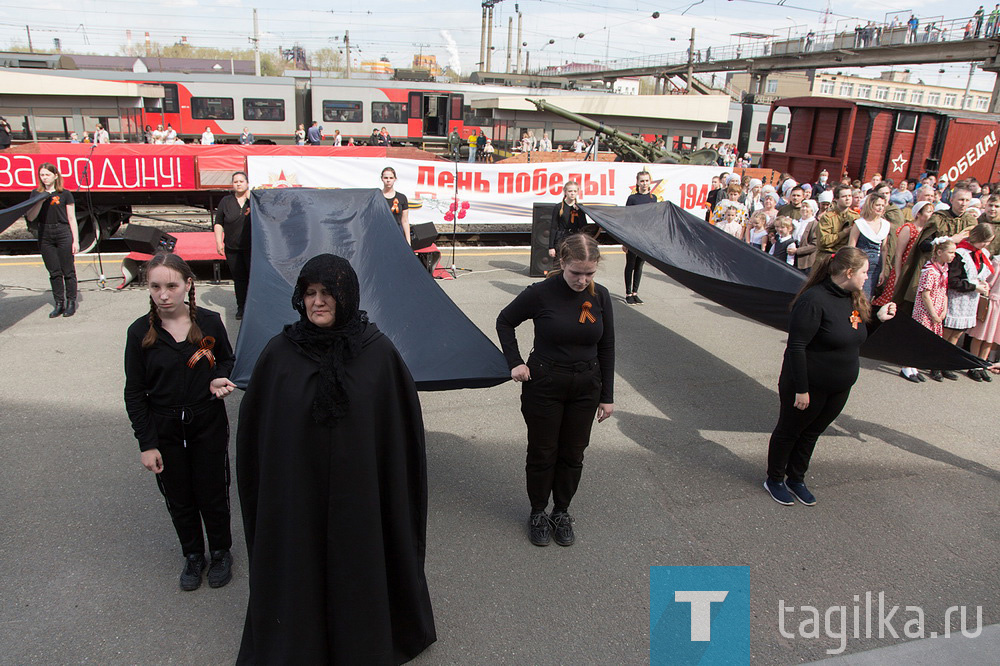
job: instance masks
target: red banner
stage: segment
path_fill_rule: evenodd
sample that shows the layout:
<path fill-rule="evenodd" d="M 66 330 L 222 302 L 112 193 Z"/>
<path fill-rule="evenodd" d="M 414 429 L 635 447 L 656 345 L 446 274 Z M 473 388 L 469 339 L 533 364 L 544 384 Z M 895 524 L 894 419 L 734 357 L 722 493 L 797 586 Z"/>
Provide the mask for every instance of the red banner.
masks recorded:
<path fill-rule="evenodd" d="M 63 179 L 63 187 L 72 191 L 87 190 L 97 191 L 152 190 L 192 190 L 196 188 L 196 176 L 195 159 L 192 155 L 161 154 L 155 155 L 119 155 L 115 156 L 68 154 L 0 154 L 0 189 L 23 191 L 34 189 L 38 186 L 37 171 L 43 163 L 53 163 Z"/>

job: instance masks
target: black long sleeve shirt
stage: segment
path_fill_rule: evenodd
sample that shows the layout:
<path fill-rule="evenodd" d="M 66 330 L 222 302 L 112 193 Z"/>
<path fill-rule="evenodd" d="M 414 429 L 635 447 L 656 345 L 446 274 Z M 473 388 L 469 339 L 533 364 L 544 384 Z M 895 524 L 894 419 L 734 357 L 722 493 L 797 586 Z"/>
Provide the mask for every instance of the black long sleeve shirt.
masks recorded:
<path fill-rule="evenodd" d="M 125 351 L 125 383 L 124 394 L 125 406 L 141 451 L 157 448 L 158 439 L 154 423 L 150 420 L 150 410 L 162 409 L 191 408 L 196 410 L 215 398 L 211 394 L 209 384 L 213 379 L 229 377 L 234 365 L 234 357 L 227 333 L 219 314 L 211 310 L 197 308 L 196 320 L 204 336 L 214 338 L 214 345 L 211 350 L 216 362 L 213 368 L 205 357 L 189 368 L 187 362 L 199 348 L 186 341 L 178 343 L 157 321 L 155 325 L 159 337 L 152 347 L 143 349 L 141 343 L 149 328 L 148 315 L 135 320 L 127 329 Z"/>
<path fill-rule="evenodd" d="M 224 242 L 226 249 L 232 251 L 249 250 L 251 245 L 250 199 L 248 195 L 242 207 L 234 194 L 229 194 L 220 201 L 216 211 L 214 226 L 222 226 L 224 234 Z"/>
<path fill-rule="evenodd" d="M 607 289 L 595 283 L 596 296 L 591 296 L 588 289 L 577 293 L 566 282 L 561 273 L 529 286 L 501 311 L 496 322 L 497 333 L 508 365 L 511 369 L 524 363 L 518 348 L 515 328 L 528 319 L 533 320 L 534 328 L 533 352 L 555 363 L 566 364 L 598 359 L 602 378 L 601 403 L 613 403 L 614 361 L 614 330 L 611 298 Z M 587 301 L 594 321 L 584 315 Z"/>
<path fill-rule="evenodd" d="M 849 389 L 857 380 L 860 367 L 858 351 L 867 338 L 868 328 L 859 318 L 852 319 L 854 308 L 851 294 L 837 286 L 830 279 L 812 287 L 799 297 L 792 309 L 782 375 L 790 375 L 796 393 L 806 393 L 814 390 L 833 393 Z"/>
<path fill-rule="evenodd" d="M 553 209 L 549 240 L 549 249 L 556 249 L 559 242 L 570 234 L 582 232 L 587 222 L 586 214 L 575 205 L 571 206 L 562 201 Z"/>

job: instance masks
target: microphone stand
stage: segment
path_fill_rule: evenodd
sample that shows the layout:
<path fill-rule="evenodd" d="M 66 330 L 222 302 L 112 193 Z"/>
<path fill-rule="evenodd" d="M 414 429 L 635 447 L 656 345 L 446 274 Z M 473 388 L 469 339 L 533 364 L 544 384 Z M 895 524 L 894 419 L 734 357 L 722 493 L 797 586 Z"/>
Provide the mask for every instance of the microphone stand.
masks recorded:
<path fill-rule="evenodd" d="M 456 209 L 452 213 L 453 218 L 451 264 L 450 269 L 448 269 L 453 279 L 459 278 L 459 272 L 472 272 L 472 269 L 457 267 L 455 262 L 457 239 L 457 223 L 459 210 L 458 199 L 458 166 L 459 160 L 456 158 L 455 165 L 454 195 L 453 200 Z"/>

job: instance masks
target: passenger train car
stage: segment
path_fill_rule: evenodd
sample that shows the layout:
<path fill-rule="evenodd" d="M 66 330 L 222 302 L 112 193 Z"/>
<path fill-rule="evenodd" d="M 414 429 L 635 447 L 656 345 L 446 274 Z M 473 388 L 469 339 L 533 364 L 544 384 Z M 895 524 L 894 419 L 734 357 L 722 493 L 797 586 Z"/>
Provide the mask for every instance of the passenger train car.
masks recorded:
<path fill-rule="evenodd" d="M 74 115 L 80 116 L 89 131 L 100 121 L 115 138 L 123 134 L 127 140 L 140 142 L 145 126 L 170 125 L 185 142 L 197 142 L 207 127 L 219 142 L 236 142 L 245 127 L 259 143 L 292 143 L 299 123 L 308 128 L 312 120 L 318 121 L 328 138 L 338 129 L 347 143 L 348 139 L 367 140 L 373 129 L 385 127 L 395 142 L 445 139 L 454 128 L 465 140 L 473 131 L 490 133 L 491 119 L 478 115 L 471 107 L 473 100 L 538 94 L 536 89 L 491 85 L 450 84 L 386 80 L 314 78 L 168 73 L 143 73 L 85 70 L 38 70 L 33 74 L 140 83 L 163 87 L 163 98 L 146 97 L 140 109 L 120 109 L 117 114 L 89 109 L 47 109 L 42 115 L 22 108 L 8 108 L 0 98 L 0 111 L 11 123 L 17 140 L 66 140 L 74 126 Z M 546 89 L 548 95 L 580 91 Z"/>
<path fill-rule="evenodd" d="M 704 131 L 696 143 L 697 149 L 712 147 L 719 143 L 736 144 L 738 155 L 750 154 L 754 165 L 759 165 L 764 152 L 769 111 L 771 105 L 732 102 L 730 106 L 729 120 L 724 124 L 719 124 L 714 131 Z M 786 148 L 791 112 L 787 109 L 778 109 L 772 121 L 771 136 L 769 147 L 770 151 L 781 152 Z"/>

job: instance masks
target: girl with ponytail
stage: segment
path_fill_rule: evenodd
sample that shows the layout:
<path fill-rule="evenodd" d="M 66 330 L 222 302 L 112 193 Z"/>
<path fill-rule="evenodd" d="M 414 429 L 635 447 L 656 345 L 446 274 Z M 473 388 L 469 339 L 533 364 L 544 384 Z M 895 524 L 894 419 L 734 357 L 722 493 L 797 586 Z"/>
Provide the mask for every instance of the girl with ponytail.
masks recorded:
<path fill-rule="evenodd" d="M 780 504 L 791 505 L 796 499 L 808 506 L 815 504 L 816 500 L 803 481 L 818 438 L 842 411 L 859 373 L 859 349 L 867 337 L 867 325 L 871 318 L 871 306 L 863 290 L 869 267 L 867 253 L 853 247 L 845 247 L 817 262 L 802 288 L 792 301 L 787 344 L 778 385 L 780 404 L 779 418 L 769 442 L 767 479 L 763 485 L 773 499 Z M 880 321 L 891 319 L 895 314 L 896 304 L 890 303 L 880 309 L 877 316 Z"/>
<path fill-rule="evenodd" d="M 228 379 L 234 359 L 226 330 L 218 313 L 196 306 L 194 275 L 189 266 L 176 254 L 156 254 L 147 264 L 151 311 L 134 321 L 127 331 L 125 354 L 125 406 L 140 447 L 142 465 L 156 474 L 157 484 L 164 497 L 186 560 L 180 579 L 181 590 L 198 589 L 206 565 L 203 526 L 207 535 L 212 558 L 207 577 L 211 587 L 221 587 L 231 580 L 228 435 L 230 427 L 222 400 L 236 388 Z"/>

